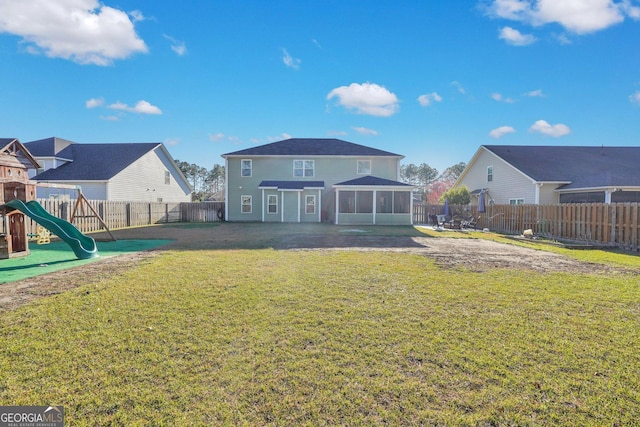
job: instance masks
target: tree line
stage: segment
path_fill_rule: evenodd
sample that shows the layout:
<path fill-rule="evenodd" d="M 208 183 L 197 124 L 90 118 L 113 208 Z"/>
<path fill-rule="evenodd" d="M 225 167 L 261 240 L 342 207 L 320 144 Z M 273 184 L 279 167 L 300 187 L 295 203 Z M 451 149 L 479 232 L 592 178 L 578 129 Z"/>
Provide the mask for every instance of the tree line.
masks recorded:
<path fill-rule="evenodd" d="M 414 193 L 418 194 L 422 202 L 433 204 L 442 203 L 453 185 L 466 167 L 466 163 L 461 162 L 447 168 L 441 173 L 436 169 L 425 163 L 419 165 L 411 164 L 407 164 L 401 165 L 400 175 L 401 181 L 415 186 Z"/>
<path fill-rule="evenodd" d="M 445 169 L 442 173 L 425 163 L 419 165 L 411 164 L 401 165 L 400 174 L 401 181 L 415 186 L 416 191 L 424 203 L 437 204 L 443 202 L 444 198 L 466 166 L 465 162 L 461 162 Z M 176 164 L 192 186 L 193 190 L 192 201 L 224 200 L 225 176 L 225 165 L 216 164 L 210 169 L 191 163 L 175 160 Z"/>
<path fill-rule="evenodd" d="M 224 200 L 225 174 L 225 165 L 215 164 L 210 170 L 196 164 L 176 160 L 175 163 L 191 185 L 193 189 L 192 197 L 192 201 Z"/>

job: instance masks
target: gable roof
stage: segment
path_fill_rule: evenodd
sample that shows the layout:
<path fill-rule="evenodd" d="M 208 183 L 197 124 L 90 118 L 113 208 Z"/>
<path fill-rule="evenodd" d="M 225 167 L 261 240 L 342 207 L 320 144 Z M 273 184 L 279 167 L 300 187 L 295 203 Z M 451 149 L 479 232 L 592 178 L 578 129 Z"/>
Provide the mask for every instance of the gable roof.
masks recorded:
<path fill-rule="evenodd" d="M 335 184 L 334 186 L 369 186 L 367 187 L 376 186 L 387 187 L 394 186 L 413 187 L 413 185 L 396 181 L 368 175 L 370 176 L 365 176 Z"/>
<path fill-rule="evenodd" d="M 40 167 L 37 161 L 24 144 L 20 143 L 19 139 L 13 138 L 0 138 L 0 164 L 13 167 L 18 167 L 28 169 L 34 167 Z"/>
<path fill-rule="evenodd" d="M 221 156 L 225 158 L 228 156 L 382 156 L 403 157 L 403 156 L 389 152 L 353 143 L 338 139 L 326 138 L 293 138 L 224 154 Z"/>
<path fill-rule="evenodd" d="M 482 147 L 493 153 L 529 177 L 538 182 L 570 182 L 561 189 L 589 188 L 619 186 L 640 186 L 640 174 L 637 169 L 640 162 L 640 147 L 551 146 L 482 145 Z"/>
<path fill-rule="evenodd" d="M 158 143 L 129 143 L 95 144 L 81 144 L 71 143 L 54 155 L 58 157 L 72 160 L 54 169 L 49 169 L 37 175 L 32 179 L 42 181 L 52 180 L 59 181 L 104 181 L 112 178 L 147 153 L 162 145 Z"/>
<path fill-rule="evenodd" d="M 51 137 L 43 139 L 29 142 L 24 144 L 35 157 L 56 157 L 59 153 L 70 145 L 75 143 L 71 141 L 55 137 Z"/>

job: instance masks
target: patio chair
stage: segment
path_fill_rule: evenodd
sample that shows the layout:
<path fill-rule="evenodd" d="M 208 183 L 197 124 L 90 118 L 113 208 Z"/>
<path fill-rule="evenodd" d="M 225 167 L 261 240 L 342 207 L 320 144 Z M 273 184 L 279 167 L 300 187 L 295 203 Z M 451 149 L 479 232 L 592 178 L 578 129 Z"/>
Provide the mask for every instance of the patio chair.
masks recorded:
<path fill-rule="evenodd" d="M 472 228 L 476 231 L 480 217 L 470 217 L 469 219 L 463 220 L 462 225 L 463 228 Z"/>

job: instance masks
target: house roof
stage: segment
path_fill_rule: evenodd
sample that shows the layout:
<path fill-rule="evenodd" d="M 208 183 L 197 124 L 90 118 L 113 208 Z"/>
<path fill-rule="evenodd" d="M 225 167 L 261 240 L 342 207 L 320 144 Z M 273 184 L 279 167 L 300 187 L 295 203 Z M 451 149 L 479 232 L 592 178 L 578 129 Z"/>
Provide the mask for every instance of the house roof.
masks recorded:
<path fill-rule="evenodd" d="M 560 189 L 567 189 L 606 187 L 640 186 L 640 175 L 637 168 L 640 163 L 640 147 L 547 146 L 484 145 L 483 147 L 492 152 L 532 179 L 539 182 L 569 182 Z"/>
<path fill-rule="evenodd" d="M 37 175 L 33 179 L 41 181 L 102 181 L 109 180 L 144 155 L 162 144 L 158 143 L 122 143 L 100 144 L 82 144 L 70 143 L 60 151 L 55 153 L 56 157 L 72 160 L 54 169 L 49 169 Z M 42 149 L 41 153 L 52 148 L 41 141 L 35 141 L 37 149 Z M 26 146 L 31 150 L 31 143 L 27 143 Z M 37 158 L 46 154 L 35 154 Z"/>
<path fill-rule="evenodd" d="M 224 154 L 221 156 L 225 158 L 228 156 L 384 156 L 403 157 L 403 156 L 389 152 L 353 143 L 338 139 L 322 138 L 293 138 Z"/>
<path fill-rule="evenodd" d="M 259 184 L 259 188 L 276 188 L 280 190 L 302 190 L 308 188 L 316 188 L 314 189 L 324 188 L 324 181 L 293 181 L 271 180 L 264 180 Z"/>
<path fill-rule="evenodd" d="M 376 186 L 381 186 L 396 187 L 400 186 L 409 187 L 414 187 L 410 184 L 404 183 L 392 180 L 377 177 L 373 176 L 366 176 L 350 180 L 335 184 L 335 186 L 369 186 L 367 187 Z"/>
<path fill-rule="evenodd" d="M 24 144 L 35 157 L 57 157 L 58 153 L 59 153 L 70 145 L 75 143 L 67 140 L 55 137 L 50 137 L 43 139 L 29 142 Z"/>

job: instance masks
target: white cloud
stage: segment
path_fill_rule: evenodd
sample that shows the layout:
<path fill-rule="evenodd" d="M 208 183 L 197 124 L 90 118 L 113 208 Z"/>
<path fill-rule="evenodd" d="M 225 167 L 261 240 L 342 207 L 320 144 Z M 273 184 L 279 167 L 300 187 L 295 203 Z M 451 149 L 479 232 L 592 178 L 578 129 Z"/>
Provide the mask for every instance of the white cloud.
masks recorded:
<path fill-rule="evenodd" d="M 364 114 L 376 116 L 388 117 L 396 113 L 399 109 L 398 99 L 395 94 L 383 87 L 376 84 L 368 83 L 359 84 L 353 83 L 348 86 L 342 86 L 334 89 L 327 95 L 326 100 L 338 97 L 338 104 L 359 114 Z"/>
<path fill-rule="evenodd" d="M 548 136 L 555 137 L 560 137 L 569 134 L 571 131 L 569 127 L 563 124 L 559 124 L 551 125 L 547 121 L 543 120 L 538 120 L 530 127 L 529 132 L 537 132 Z"/>
<path fill-rule="evenodd" d="M 467 93 L 465 89 L 462 85 L 462 84 L 457 81 L 452 81 L 451 84 L 453 86 L 457 89 L 458 92 L 464 95 Z"/>
<path fill-rule="evenodd" d="M 353 130 L 362 135 L 373 136 L 377 136 L 379 132 L 372 129 L 370 129 L 363 127 L 352 127 Z"/>
<path fill-rule="evenodd" d="M 289 134 L 285 132 L 282 133 L 282 134 L 275 136 L 270 136 L 266 138 L 271 142 L 275 142 L 292 138 L 293 137 Z"/>
<path fill-rule="evenodd" d="M 136 103 L 135 107 L 131 110 L 136 113 L 144 114 L 161 115 L 162 111 L 157 107 L 144 100 L 141 100 Z"/>
<path fill-rule="evenodd" d="M 531 97 L 543 97 L 547 96 L 542 92 L 541 88 L 536 90 L 530 91 L 525 93 L 524 96 Z"/>
<path fill-rule="evenodd" d="M 167 138 L 164 142 L 165 145 L 172 146 L 176 146 L 180 144 L 180 138 Z"/>
<path fill-rule="evenodd" d="M 118 121 L 121 119 L 117 116 L 116 116 L 110 115 L 112 116 L 100 116 L 100 119 L 107 121 Z"/>
<path fill-rule="evenodd" d="M 172 37 L 167 35 L 163 35 L 165 38 L 171 42 L 171 50 L 175 52 L 178 56 L 182 56 L 186 54 L 187 51 L 185 43 L 177 40 Z"/>
<path fill-rule="evenodd" d="M 129 17 L 130 15 L 133 20 L 133 22 L 139 22 L 147 20 L 147 19 L 140 10 L 134 10 L 130 12 L 129 13 Z"/>
<path fill-rule="evenodd" d="M 283 57 L 283 61 L 286 66 L 295 70 L 298 70 L 302 61 L 300 59 L 294 58 L 290 55 L 286 49 L 282 48 Z"/>
<path fill-rule="evenodd" d="M 109 105 L 107 108 L 135 113 L 141 114 L 160 115 L 162 114 L 162 111 L 157 107 L 144 100 L 140 100 L 132 107 L 126 104 L 119 101 L 115 103 Z"/>
<path fill-rule="evenodd" d="M 519 21 L 524 20 L 526 16 L 530 14 L 530 5 L 528 0 L 494 0 L 492 4 L 489 7 L 489 14 L 493 16 L 511 20 L 515 20 Z"/>
<path fill-rule="evenodd" d="M 493 99 L 498 102 L 513 103 L 515 102 L 512 98 L 508 97 L 504 98 L 502 94 L 498 93 L 494 93 L 491 95 L 492 99 Z"/>
<path fill-rule="evenodd" d="M 344 131 L 330 130 L 332 131 L 328 131 L 327 134 L 329 136 L 347 136 L 348 134 L 348 132 Z"/>
<path fill-rule="evenodd" d="M 568 45 L 573 43 L 571 39 L 564 33 L 560 33 L 562 34 L 552 34 L 561 45 Z"/>
<path fill-rule="evenodd" d="M 637 91 L 633 94 L 629 96 L 630 103 L 631 102 L 640 105 L 640 90 L 638 91 Z"/>
<path fill-rule="evenodd" d="M 136 53 L 146 53 L 148 49 L 144 41 L 137 35 L 129 15 L 123 11 L 106 6 L 96 0 L 23 0 L 17 1 L 5 0 L 0 2 L 0 32 L 13 34 L 22 38 L 27 52 L 37 54 L 43 54 L 49 57 L 68 59 L 81 64 L 110 65 L 115 60 L 124 59 Z"/>
<path fill-rule="evenodd" d="M 535 43 L 537 39 L 533 35 L 527 34 L 523 34 L 519 31 L 510 27 L 506 26 L 500 30 L 499 34 L 499 38 L 503 40 L 508 44 L 515 46 L 526 46 Z"/>
<path fill-rule="evenodd" d="M 223 133 L 219 132 L 215 134 L 209 134 L 208 137 L 211 142 L 219 142 L 223 140 L 224 140 L 225 136 Z"/>
<path fill-rule="evenodd" d="M 442 97 L 436 92 L 432 92 L 434 93 L 420 95 L 417 99 L 421 106 L 425 107 L 430 105 L 434 102 L 442 102 Z"/>
<path fill-rule="evenodd" d="M 104 99 L 102 98 L 92 98 L 88 100 L 87 100 L 85 104 L 85 105 L 87 109 L 91 109 L 103 106 L 104 104 Z"/>
<path fill-rule="evenodd" d="M 551 23 L 556 23 L 562 26 L 567 30 L 576 34 L 584 34 L 599 31 L 621 22 L 627 17 L 634 19 L 640 19 L 640 7 L 632 5 L 630 0 L 615 1 L 611 0 L 493 0 L 487 9 L 489 16 L 521 22 L 534 26 L 540 26 Z"/>
<path fill-rule="evenodd" d="M 492 130 L 489 132 L 489 136 L 495 139 L 498 139 L 507 134 L 516 132 L 516 131 L 513 127 L 509 126 L 502 126 Z"/>

